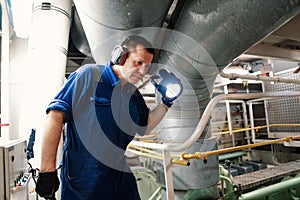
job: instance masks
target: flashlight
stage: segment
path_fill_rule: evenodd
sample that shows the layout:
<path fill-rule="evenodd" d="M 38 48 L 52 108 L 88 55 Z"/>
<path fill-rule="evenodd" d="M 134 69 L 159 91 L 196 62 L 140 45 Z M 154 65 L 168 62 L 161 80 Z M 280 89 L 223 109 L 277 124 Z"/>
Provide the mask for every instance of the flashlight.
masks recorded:
<path fill-rule="evenodd" d="M 157 75 L 150 77 L 150 80 L 151 82 L 160 93 L 161 93 L 163 102 L 164 103 L 169 107 L 171 107 L 173 101 L 178 98 L 181 94 L 183 90 L 183 86 L 180 80 L 171 72 L 166 71 L 165 69 L 161 69 L 159 72 L 159 75 Z"/>

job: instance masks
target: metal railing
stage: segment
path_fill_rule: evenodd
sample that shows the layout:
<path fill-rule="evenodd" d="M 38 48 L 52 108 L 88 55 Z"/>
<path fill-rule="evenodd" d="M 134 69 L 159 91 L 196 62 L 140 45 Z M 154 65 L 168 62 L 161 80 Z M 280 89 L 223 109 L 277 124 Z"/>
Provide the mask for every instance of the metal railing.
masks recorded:
<path fill-rule="evenodd" d="M 213 109 L 217 104 L 218 102 L 226 100 L 245 100 L 261 98 L 280 97 L 289 97 L 300 96 L 300 91 L 284 91 L 282 92 L 276 92 L 254 93 L 246 93 L 239 94 L 241 93 L 231 94 L 222 94 L 214 97 L 208 104 L 197 126 L 192 134 L 184 143 L 180 144 L 165 143 L 161 144 L 155 143 L 150 143 L 139 141 L 133 141 L 129 144 L 137 146 L 154 149 L 158 149 L 162 150 L 163 160 L 163 164 L 165 176 L 166 191 L 168 200 L 174 200 L 174 191 L 172 173 L 172 167 L 175 165 L 172 161 L 171 151 L 176 152 L 181 152 L 187 149 L 193 145 L 198 139 L 201 135 L 206 125 L 210 118 Z M 284 139 L 290 141 L 294 139 L 290 136 L 289 139 Z"/>

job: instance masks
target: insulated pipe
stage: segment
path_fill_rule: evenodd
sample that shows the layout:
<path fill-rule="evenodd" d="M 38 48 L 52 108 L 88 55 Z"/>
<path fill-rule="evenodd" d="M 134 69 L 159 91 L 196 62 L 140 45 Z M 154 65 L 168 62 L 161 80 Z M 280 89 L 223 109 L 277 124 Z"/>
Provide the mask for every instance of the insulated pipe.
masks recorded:
<path fill-rule="evenodd" d="M 20 121 L 20 132 L 22 139 L 28 139 L 32 128 L 35 128 L 37 133 L 34 146 L 36 157 L 31 160 L 32 166 L 39 166 L 40 162 L 41 143 L 44 124 L 46 117 L 45 111 L 48 104 L 50 103 L 58 89 L 64 84 L 67 58 L 68 39 L 69 35 L 72 0 L 52 0 L 49 2 L 45 2 L 41 0 L 36 1 L 34 1 L 32 17 L 32 23 L 28 47 L 26 68 L 26 72 L 24 76 L 25 90 L 23 97 L 24 102 L 22 106 Z M 61 151 L 56 155 L 61 156 Z"/>
<path fill-rule="evenodd" d="M 2 29 L 1 32 L 1 111 L 1 115 L 0 120 L 1 118 L 1 123 L 9 123 L 10 121 L 9 109 L 10 103 L 9 81 L 10 73 L 10 61 L 9 63 L 10 58 L 9 54 L 10 50 L 10 28 L 7 9 L 7 5 L 5 0 L 1 0 L 2 15 L 1 22 Z M 16 138 L 11 138 L 9 132 L 10 127 L 8 126 L 1 126 L 1 129 L 0 136 L 5 139 L 14 139 Z"/>

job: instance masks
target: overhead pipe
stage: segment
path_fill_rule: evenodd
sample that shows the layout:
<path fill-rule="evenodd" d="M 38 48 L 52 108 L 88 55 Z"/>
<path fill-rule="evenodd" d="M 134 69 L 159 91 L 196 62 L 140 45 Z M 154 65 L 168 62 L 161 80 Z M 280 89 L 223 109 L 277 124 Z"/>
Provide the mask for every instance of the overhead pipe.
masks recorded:
<path fill-rule="evenodd" d="M 243 79 L 252 80 L 261 81 L 278 82 L 285 83 L 289 83 L 300 84 L 300 80 L 298 79 L 290 79 L 278 77 L 269 77 L 258 75 L 250 75 L 244 74 L 230 73 L 226 73 L 223 71 L 221 71 L 220 74 L 221 77 L 225 78 L 229 78 L 230 80 L 234 80 L 238 78 Z"/>

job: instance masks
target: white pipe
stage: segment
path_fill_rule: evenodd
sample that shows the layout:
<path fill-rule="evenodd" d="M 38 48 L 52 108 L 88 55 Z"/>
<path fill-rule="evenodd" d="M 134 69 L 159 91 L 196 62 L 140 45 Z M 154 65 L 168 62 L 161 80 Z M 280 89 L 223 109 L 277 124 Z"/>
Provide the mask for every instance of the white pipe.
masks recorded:
<path fill-rule="evenodd" d="M 191 136 L 183 143 L 178 144 L 178 143 L 174 144 L 172 143 L 160 144 L 152 143 L 154 144 L 144 142 L 136 141 L 132 141 L 132 144 L 138 146 L 146 147 L 156 149 L 161 149 L 170 151 L 179 152 L 183 151 L 187 149 L 197 141 L 201 135 L 207 123 L 210 119 L 211 115 L 213 109 L 219 101 L 230 100 L 250 99 L 276 97 L 287 97 L 300 96 L 300 91 L 284 91 L 280 92 L 276 92 L 254 93 L 247 93 L 223 94 L 215 96 L 208 104 L 195 130 Z"/>
<path fill-rule="evenodd" d="M 221 71 L 220 74 L 220 76 L 224 78 L 228 78 L 233 80 L 239 78 L 244 79 L 266 81 L 280 82 L 285 83 L 289 83 L 300 84 L 300 79 L 289 79 L 277 77 L 270 77 L 255 75 L 245 75 L 233 73 L 226 73 L 223 71 Z"/>
<path fill-rule="evenodd" d="M 212 110 L 219 101 L 223 100 L 227 100 L 248 99 L 258 98 L 269 97 L 283 97 L 296 96 L 300 96 L 300 91 L 283 91 L 279 93 L 277 92 L 256 93 L 238 94 L 240 93 L 232 94 L 225 94 L 219 95 L 215 97 L 210 101 L 205 110 L 194 132 L 184 143 L 180 144 L 174 144 L 170 143 L 166 145 L 165 149 L 171 151 L 182 151 L 188 148 L 198 140 L 198 139 L 201 135 L 205 127 L 205 126 L 210 118 Z"/>
<path fill-rule="evenodd" d="M 9 54 L 10 32 L 10 28 L 7 9 L 5 0 L 1 0 L 2 14 L 2 20 L 1 51 L 1 123 L 8 123 L 10 122 L 9 117 L 10 119 L 9 110 L 9 99 L 10 95 L 9 88 L 9 76 L 10 72 L 9 67 L 10 64 L 9 59 L 10 59 Z M 8 126 L 1 126 L 1 137 L 5 139 L 12 139 L 14 138 L 10 138 L 9 129 L 11 128 Z"/>
<path fill-rule="evenodd" d="M 19 129 L 21 139 L 28 139 L 32 128 L 36 128 L 36 136 L 34 148 L 35 157 L 29 161 L 35 167 L 39 167 L 40 163 L 41 143 L 44 124 L 46 117 L 46 108 L 53 98 L 55 94 L 63 84 L 65 80 L 68 44 L 71 21 L 71 16 L 72 0 L 53 0 L 49 1 L 35 0 L 33 8 L 31 28 L 29 38 L 27 57 L 27 62 L 25 66 L 24 82 L 25 86 L 22 105 Z M 57 162 L 61 161 L 61 147 L 59 147 Z"/>
<path fill-rule="evenodd" d="M 63 1 L 57 0 L 53 0 L 46 4 L 40 0 L 36 0 L 34 4 L 32 16 L 32 24 L 29 39 L 26 68 L 24 78 L 25 88 L 23 96 L 23 103 L 21 115 L 20 129 L 20 133 L 30 133 L 32 128 L 43 127 L 42 123 L 45 116 L 45 110 L 47 106 L 53 98 L 55 94 L 64 82 L 65 78 L 69 32 L 70 28 L 71 9 L 72 1 L 70 0 Z M 42 130 L 36 130 L 39 136 Z"/>

